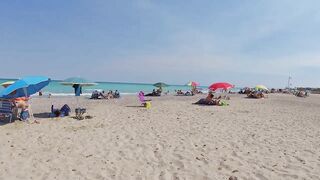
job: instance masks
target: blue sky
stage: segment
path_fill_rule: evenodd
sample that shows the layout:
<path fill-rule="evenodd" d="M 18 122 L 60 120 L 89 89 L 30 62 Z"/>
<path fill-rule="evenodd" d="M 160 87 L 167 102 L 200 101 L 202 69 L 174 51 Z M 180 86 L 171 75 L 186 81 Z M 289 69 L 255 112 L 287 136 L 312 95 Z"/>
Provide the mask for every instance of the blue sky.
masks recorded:
<path fill-rule="evenodd" d="M 289 74 L 293 77 L 292 84 L 296 86 L 320 86 L 320 10 L 320 0 L 244 0 L 240 1 L 234 0 L 192 0 L 188 1 L 178 0 L 109 0 L 57 0 L 53 1 L 33 0 L 1 0 L 0 5 L 0 64 L 1 68 L 0 77 L 20 77 L 28 75 L 46 75 L 54 79 L 62 79 L 72 76 L 81 76 L 92 80 L 103 81 L 138 82 L 154 82 L 163 81 L 173 84 L 184 84 L 190 80 L 195 80 L 204 85 L 219 81 L 226 81 L 241 86 L 251 86 L 257 84 L 264 84 L 268 86 L 279 87 L 285 87 Z"/>

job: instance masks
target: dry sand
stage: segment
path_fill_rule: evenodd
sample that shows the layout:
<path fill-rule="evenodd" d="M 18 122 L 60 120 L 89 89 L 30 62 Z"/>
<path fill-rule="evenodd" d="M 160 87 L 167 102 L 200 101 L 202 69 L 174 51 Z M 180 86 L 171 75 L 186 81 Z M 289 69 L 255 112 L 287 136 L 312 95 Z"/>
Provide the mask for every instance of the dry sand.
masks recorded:
<path fill-rule="evenodd" d="M 192 180 L 211 179 L 224 180 L 235 175 L 239 180 L 246 179 L 274 180 L 291 179 L 320 179 L 320 96 L 313 95 L 307 98 L 299 98 L 289 95 L 269 95 L 269 98 L 261 100 L 247 99 L 239 95 L 234 95 L 229 102 L 230 106 L 224 107 L 191 105 L 202 96 L 186 97 L 177 97 L 169 96 L 152 98 L 152 108 L 148 110 L 139 106 L 137 97 L 127 96 L 117 100 L 90 100 L 82 98 L 79 102 L 88 108 L 88 113 L 95 118 L 79 121 L 68 117 L 51 119 L 46 117 L 45 112 L 49 112 L 52 103 L 61 107 L 65 102 L 73 106 L 74 98 L 34 98 L 32 102 L 33 110 L 40 124 L 29 124 L 21 122 L 17 122 L 0 126 L 0 179 L 124 179 L 188 179 Z"/>

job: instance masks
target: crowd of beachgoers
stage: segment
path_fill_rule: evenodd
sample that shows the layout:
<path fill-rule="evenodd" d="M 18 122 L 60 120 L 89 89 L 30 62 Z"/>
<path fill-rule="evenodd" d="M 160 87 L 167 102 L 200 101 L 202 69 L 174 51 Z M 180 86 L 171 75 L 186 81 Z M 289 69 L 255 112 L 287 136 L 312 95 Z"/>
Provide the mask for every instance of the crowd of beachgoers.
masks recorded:
<path fill-rule="evenodd" d="M 274 93 L 292 94 L 298 97 L 308 97 L 311 92 L 305 91 L 300 91 L 292 89 L 269 89 L 263 86 L 257 88 L 249 88 L 247 87 L 242 89 L 237 93 L 242 94 L 246 94 L 247 98 L 251 98 L 260 99 L 268 97 L 267 94 Z M 207 105 L 226 106 L 230 104 L 225 100 L 230 100 L 229 94 L 236 93 L 226 89 L 219 89 L 218 93 L 214 90 L 209 90 L 206 96 L 195 102 L 192 104 Z M 30 97 L 18 97 L 10 100 L 12 104 L 12 119 L 17 118 L 24 121 L 30 118 L 29 106 L 28 102 Z M 141 105 L 147 107 L 150 107 L 151 103 L 145 103 L 151 100 L 145 100 L 144 97 L 158 97 L 162 95 L 167 95 L 171 93 L 168 91 L 163 92 L 163 87 L 159 87 L 151 92 L 147 93 L 140 91 L 138 94 Z M 120 93 L 118 90 L 112 91 L 114 90 L 104 91 L 94 90 L 91 95 L 90 99 L 115 99 L 120 98 Z M 200 95 L 205 94 L 195 86 L 193 86 L 190 91 L 175 90 L 174 95 L 177 96 L 189 96 Z M 71 110 L 66 103 L 65 106 L 60 109 L 55 109 L 51 108 L 51 112 L 50 117 L 56 117 L 69 115 Z M 39 90 L 39 96 L 42 96 L 42 92 Z M 219 95 L 214 96 L 215 93 Z M 49 98 L 52 97 L 50 93 Z M 35 120 L 34 122 L 39 123 Z M 20 112 L 17 111 L 20 109 Z"/>

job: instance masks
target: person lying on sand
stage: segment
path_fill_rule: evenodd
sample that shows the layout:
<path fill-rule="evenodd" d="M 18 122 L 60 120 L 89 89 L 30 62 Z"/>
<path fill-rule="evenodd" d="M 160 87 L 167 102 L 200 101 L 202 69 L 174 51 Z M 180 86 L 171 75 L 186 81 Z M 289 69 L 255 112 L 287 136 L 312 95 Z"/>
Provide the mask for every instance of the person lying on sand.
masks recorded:
<path fill-rule="evenodd" d="M 209 92 L 207 97 L 205 98 L 200 99 L 200 100 L 193 104 L 205 104 L 210 105 L 211 104 L 212 105 L 213 104 L 212 99 L 213 101 L 214 96 L 212 92 Z"/>
<path fill-rule="evenodd" d="M 213 96 L 209 95 L 211 96 L 209 97 L 201 99 L 197 102 L 193 104 L 208 105 L 213 105 L 220 106 L 224 106 L 228 105 L 228 104 L 224 102 L 219 99 L 211 99 L 210 101 L 210 97 L 212 97 L 214 96 L 212 95 Z"/>

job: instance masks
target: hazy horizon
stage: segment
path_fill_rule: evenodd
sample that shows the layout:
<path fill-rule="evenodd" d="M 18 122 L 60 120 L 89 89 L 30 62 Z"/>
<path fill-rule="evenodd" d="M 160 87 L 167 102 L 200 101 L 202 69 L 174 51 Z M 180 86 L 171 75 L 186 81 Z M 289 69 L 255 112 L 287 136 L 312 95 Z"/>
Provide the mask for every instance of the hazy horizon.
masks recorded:
<path fill-rule="evenodd" d="M 292 77 L 292 86 L 319 87 L 320 83 L 320 48 L 319 44 L 320 16 L 318 9 L 320 1 L 313 0 L 299 1 L 285 0 L 239 1 L 202 0 L 198 1 L 160 1 L 144 0 L 128 1 L 70 0 L 42 1 L 38 0 L 22 1 L 5 0 L 0 2 L 0 38 L 2 42 L 0 46 L 0 65 L 9 68 L 1 68 L 0 77 L 7 78 L 17 78 L 29 75 L 44 75 L 54 79 L 64 79 L 69 77 L 80 76 L 94 81 L 113 82 L 151 83 L 161 81 L 171 84 L 183 84 L 191 80 L 199 82 L 203 85 L 209 85 L 214 82 L 229 82 L 240 87 L 263 84 L 269 87 L 281 88 L 287 86 L 288 76 Z"/>

